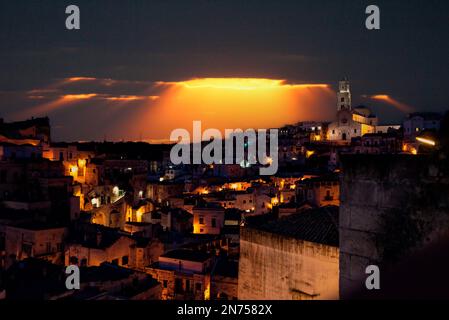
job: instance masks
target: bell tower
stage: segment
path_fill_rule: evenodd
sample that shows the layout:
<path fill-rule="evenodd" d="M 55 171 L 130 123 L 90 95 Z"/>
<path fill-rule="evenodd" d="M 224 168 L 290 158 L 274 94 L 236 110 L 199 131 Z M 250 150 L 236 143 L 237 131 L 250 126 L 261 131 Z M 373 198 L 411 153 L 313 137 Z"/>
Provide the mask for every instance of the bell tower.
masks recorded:
<path fill-rule="evenodd" d="M 351 102 L 350 82 L 346 78 L 340 81 L 339 82 L 339 89 L 337 93 L 337 109 L 338 111 L 343 109 L 352 110 L 351 103 Z"/>

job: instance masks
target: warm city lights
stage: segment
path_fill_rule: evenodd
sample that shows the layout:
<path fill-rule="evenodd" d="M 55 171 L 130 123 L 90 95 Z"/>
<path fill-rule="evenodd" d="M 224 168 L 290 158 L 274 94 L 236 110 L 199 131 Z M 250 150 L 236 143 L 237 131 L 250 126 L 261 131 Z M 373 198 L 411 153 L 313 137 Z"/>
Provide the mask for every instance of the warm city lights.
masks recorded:
<path fill-rule="evenodd" d="M 419 314 L 419 299 L 442 301 L 441 312 L 435 312 L 438 303 L 421 307 L 424 318 L 435 319 L 446 313 L 449 296 L 449 89 L 448 1 L 281 1 L 277 0 L 189 1 L 2 1 L 0 8 L 0 314 L 15 316 L 29 310 L 32 319 L 72 315 L 77 318 L 111 318 L 235 319 L 346 318 L 350 315 L 386 318 L 393 307 L 405 318 Z M 377 301 L 359 310 L 349 301 Z M 385 313 L 377 305 L 391 299 Z M 127 307 L 120 301 L 142 301 Z M 342 304 L 344 313 L 333 312 Z"/>
<path fill-rule="evenodd" d="M 430 139 L 425 138 L 421 137 L 417 137 L 416 140 L 423 143 L 428 145 L 435 146 L 436 144 L 436 142 Z"/>

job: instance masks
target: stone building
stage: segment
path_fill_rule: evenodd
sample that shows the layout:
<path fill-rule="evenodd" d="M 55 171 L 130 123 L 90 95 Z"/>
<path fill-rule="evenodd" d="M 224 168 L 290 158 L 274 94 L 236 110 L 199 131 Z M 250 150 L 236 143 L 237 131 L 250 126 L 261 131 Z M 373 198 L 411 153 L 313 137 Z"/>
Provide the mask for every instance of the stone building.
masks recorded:
<path fill-rule="evenodd" d="M 298 181 L 296 185 L 296 189 L 297 201 L 300 203 L 308 203 L 314 206 L 319 207 L 331 205 L 335 205 L 338 206 L 340 202 L 340 186 L 339 179 L 338 175 L 332 174 L 333 175 L 320 176 Z"/>
<path fill-rule="evenodd" d="M 161 283 L 162 287 L 162 300 L 210 300 L 210 273 L 213 262 L 211 257 L 207 254 L 197 250 L 181 249 L 177 249 L 168 252 L 159 257 L 159 261 L 146 268 L 146 272 Z"/>
<path fill-rule="evenodd" d="M 445 271 L 438 266 L 444 262 L 444 258 L 431 261 L 429 257 L 409 263 L 405 262 L 392 279 L 387 281 L 388 270 L 395 267 L 398 263 L 415 256 L 447 238 L 449 227 L 449 171 L 447 163 L 442 154 L 436 157 L 420 155 L 347 155 L 342 158 L 343 174 L 341 184 L 340 233 L 340 293 L 342 299 L 351 298 L 377 296 L 400 298 L 410 296 L 423 298 L 437 295 L 437 292 L 447 292 L 448 278 Z M 370 265 L 380 266 L 380 282 L 381 290 L 367 290 L 365 284 L 367 276 L 366 269 Z M 397 279 L 405 277 L 404 281 L 399 284 Z M 414 269 L 413 275 L 406 273 Z M 447 256 L 447 250 L 442 256 Z"/>
<path fill-rule="evenodd" d="M 216 203 L 207 203 L 200 206 L 196 206 L 193 210 L 193 234 L 211 234 L 216 235 L 220 234 L 222 228 L 224 224 L 224 217 L 225 209 L 220 205 Z"/>
<path fill-rule="evenodd" d="M 184 192 L 184 183 L 180 183 L 167 181 L 160 182 L 147 183 L 145 194 L 147 198 L 157 203 L 161 203 L 167 200 L 172 197 L 180 195 Z"/>
<path fill-rule="evenodd" d="M 7 276 L 5 283 L 6 298 L 10 300 L 127 300 L 159 300 L 161 295 L 161 288 L 160 284 L 146 273 L 119 267 L 115 265 L 105 263 L 99 266 L 91 267 L 84 267 L 80 268 L 80 290 L 67 290 L 65 283 L 66 276 L 65 271 L 65 267 L 61 265 L 56 265 L 44 260 L 33 258 L 28 258 L 14 265 L 6 272 Z"/>
<path fill-rule="evenodd" d="M 112 228 L 123 228 L 126 222 L 127 212 L 130 207 L 126 202 L 124 198 L 119 198 L 111 196 L 106 190 L 106 188 L 101 188 L 105 191 L 94 190 L 86 195 L 87 201 L 90 205 L 86 205 L 84 208 L 89 208 L 91 216 L 90 221 L 92 224 L 96 224 Z M 94 205 L 90 204 L 94 203 Z"/>
<path fill-rule="evenodd" d="M 405 150 L 403 150 L 403 139 L 398 131 L 392 131 L 385 133 L 374 133 L 366 134 L 362 137 L 354 139 L 352 144 L 354 153 L 379 154 L 389 154 L 400 153 Z"/>
<path fill-rule="evenodd" d="M 418 135 L 424 131 L 428 130 L 432 130 L 436 131 L 440 129 L 440 125 L 443 118 L 443 114 L 432 112 L 417 112 L 409 114 L 403 122 L 404 134 L 404 138 L 413 141 Z"/>
<path fill-rule="evenodd" d="M 237 300 L 238 294 L 238 261 L 236 261 L 225 259 L 220 259 L 216 264 L 211 275 L 211 300 Z"/>
<path fill-rule="evenodd" d="M 164 230 L 177 232 L 180 233 L 190 233 L 193 228 L 193 215 L 186 211 L 180 208 L 168 208 L 161 211 L 161 225 Z"/>
<path fill-rule="evenodd" d="M 134 241 L 128 237 L 106 233 L 98 232 L 96 240 L 92 241 L 87 240 L 80 243 L 72 243 L 67 245 L 65 256 L 65 265 L 74 264 L 78 264 L 81 266 L 98 266 L 104 262 L 109 262 L 121 266 L 129 266 L 131 251 Z"/>
<path fill-rule="evenodd" d="M 93 267 L 81 268 L 80 273 L 82 274 L 80 286 L 81 287 L 79 291 L 76 290 L 69 298 L 75 300 L 83 299 L 96 300 L 160 300 L 161 296 L 161 285 L 154 279 L 144 272 L 133 270 L 126 268 L 118 267 L 112 264 L 104 263 L 99 266 Z"/>
<path fill-rule="evenodd" d="M 351 104 L 351 98 L 350 83 L 346 80 L 339 81 L 339 89 L 337 93 L 337 113 L 336 120 L 328 125 L 328 135 L 327 139 L 331 141 L 346 143 L 350 143 L 352 138 L 363 136 L 364 134 L 376 132 L 376 127 L 378 123 L 378 118 L 367 108 L 362 106 L 353 108 Z"/>
<path fill-rule="evenodd" d="M 232 191 L 227 190 L 225 191 L 218 192 L 207 194 L 202 197 L 208 202 L 215 202 L 220 204 L 224 208 L 234 208 L 248 212 L 254 212 L 255 208 L 255 193 L 247 191 L 236 191 L 232 190 Z"/>
<path fill-rule="evenodd" d="M 5 226 L 4 229 L 4 257 L 6 257 L 5 266 L 7 268 L 15 261 L 19 261 L 27 258 L 34 257 L 56 263 L 63 263 L 63 257 L 64 243 L 67 236 L 67 228 L 42 223 L 34 222 L 32 223 L 24 223 L 12 226 Z"/>
<path fill-rule="evenodd" d="M 338 234 L 338 207 L 326 207 L 292 215 L 273 221 L 242 228 L 240 238 L 240 252 L 238 286 L 238 300 L 271 300 L 338 299 L 339 263 Z"/>
<path fill-rule="evenodd" d="M 73 264 L 77 264 L 81 266 L 98 266 L 105 262 L 111 263 L 115 265 L 130 268 L 142 269 L 146 266 L 157 260 L 164 250 L 161 242 L 157 240 L 135 238 L 121 234 L 115 230 L 111 229 L 97 227 L 97 233 L 81 232 L 79 238 L 73 240 L 66 246 L 65 253 L 65 265 Z"/>
<path fill-rule="evenodd" d="M 51 134 L 50 121 L 48 117 L 41 118 L 34 118 L 23 121 L 9 122 L 11 123 L 6 122 L 0 117 L 0 142 L 12 142 L 14 143 L 27 141 L 25 142 L 29 143 L 34 144 L 48 145 L 51 140 Z"/>
<path fill-rule="evenodd" d="M 42 147 L 30 144 L 24 144 L 18 145 L 6 142 L 0 142 L 0 160 L 17 159 L 37 159 L 42 158 Z"/>

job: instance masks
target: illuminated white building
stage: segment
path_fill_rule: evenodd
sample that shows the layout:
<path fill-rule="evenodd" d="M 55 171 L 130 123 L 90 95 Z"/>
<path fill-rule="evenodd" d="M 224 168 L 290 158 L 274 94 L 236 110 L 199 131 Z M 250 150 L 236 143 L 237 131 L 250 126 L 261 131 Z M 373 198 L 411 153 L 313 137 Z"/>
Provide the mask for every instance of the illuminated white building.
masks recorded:
<path fill-rule="evenodd" d="M 360 107 L 352 108 L 351 101 L 351 97 L 350 84 L 348 80 L 343 80 L 339 82 L 339 89 L 337 93 L 337 119 L 329 125 L 328 130 L 327 139 L 333 141 L 350 142 L 351 138 L 363 136 L 364 134 L 376 132 L 376 127 L 378 123 L 378 119 L 375 115 L 371 113 L 371 110 L 365 107 Z"/>

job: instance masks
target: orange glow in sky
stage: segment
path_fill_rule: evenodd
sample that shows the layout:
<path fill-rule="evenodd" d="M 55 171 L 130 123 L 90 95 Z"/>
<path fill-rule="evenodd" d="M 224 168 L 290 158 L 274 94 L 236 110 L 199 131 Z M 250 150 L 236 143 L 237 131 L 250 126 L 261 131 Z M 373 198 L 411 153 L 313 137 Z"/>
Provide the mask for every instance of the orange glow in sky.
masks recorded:
<path fill-rule="evenodd" d="M 156 96 L 139 96 L 134 95 L 130 96 L 123 96 L 111 97 L 107 97 L 106 100 L 111 101 L 122 101 L 126 102 L 131 101 L 136 101 L 148 99 L 154 101 L 158 99 L 160 97 Z"/>
<path fill-rule="evenodd" d="M 62 99 L 65 100 L 80 100 L 89 99 L 93 98 L 97 96 L 97 94 L 91 93 L 89 94 L 70 94 L 62 96 Z"/>
<path fill-rule="evenodd" d="M 99 95 L 94 93 L 90 93 L 88 94 L 69 94 L 61 96 L 53 100 L 46 103 L 41 104 L 32 108 L 19 113 L 17 117 L 23 118 L 31 116 L 38 116 L 47 115 L 53 111 L 57 110 L 64 107 L 70 106 L 78 102 L 95 98 Z"/>
<path fill-rule="evenodd" d="M 399 110 L 405 113 L 409 113 L 413 112 L 413 108 L 410 106 L 406 104 L 392 98 L 388 95 L 382 94 L 378 95 L 375 95 L 370 97 L 371 99 L 381 101 L 386 103 L 395 107 Z"/>
<path fill-rule="evenodd" d="M 91 77 L 70 77 L 72 78 L 68 78 L 67 81 L 69 82 L 86 81 L 94 81 L 98 79 Z"/>
<path fill-rule="evenodd" d="M 202 131 L 213 127 L 224 133 L 224 129 L 262 129 L 277 128 L 286 124 L 292 124 L 302 121 L 316 120 L 321 121 L 331 120 L 335 115 L 335 94 L 328 84 L 293 84 L 281 79 L 249 78 L 199 78 L 178 82 L 157 82 L 148 84 L 148 91 L 127 95 L 116 95 L 112 92 L 108 93 L 93 93 L 86 87 L 86 92 L 64 94 L 53 88 L 46 88 L 29 92 L 28 98 L 34 100 L 47 99 L 47 101 L 20 112 L 16 118 L 50 115 L 77 106 L 90 106 L 105 109 L 102 122 L 117 121 L 107 131 L 109 137 L 120 140 L 141 137 L 145 140 L 160 141 L 168 141 L 171 132 L 175 129 L 182 128 L 191 132 L 193 121 L 202 121 Z M 96 78 L 75 77 L 64 80 L 69 82 L 94 80 Z M 82 116 L 91 117 L 95 114 L 87 113 Z"/>
<path fill-rule="evenodd" d="M 155 104 L 149 106 L 145 116 L 134 117 L 129 123 L 142 129 L 143 136 L 160 139 L 167 139 L 171 131 L 177 128 L 182 128 L 192 131 L 192 121 L 202 120 L 202 129 L 216 128 L 224 132 L 224 129 L 271 128 L 308 120 L 322 120 L 329 119 L 335 114 L 333 110 L 335 95 L 327 84 L 289 84 L 285 80 L 254 78 L 203 78 L 177 82 L 158 82 L 157 86 L 165 86 L 164 90 Z"/>
<path fill-rule="evenodd" d="M 180 82 L 158 82 L 159 85 L 170 84 L 184 86 L 185 88 L 194 89 L 218 89 L 241 90 L 263 90 L 278 89 L 281 87 L 294 87 L 298 88 L 305 87 L 317 87 L 326 88 L 329 86 L 325 84 L 290 85 L 284 80 L 258 78 L 208 78 L 198 79 L 199 78 Z"/>

